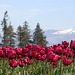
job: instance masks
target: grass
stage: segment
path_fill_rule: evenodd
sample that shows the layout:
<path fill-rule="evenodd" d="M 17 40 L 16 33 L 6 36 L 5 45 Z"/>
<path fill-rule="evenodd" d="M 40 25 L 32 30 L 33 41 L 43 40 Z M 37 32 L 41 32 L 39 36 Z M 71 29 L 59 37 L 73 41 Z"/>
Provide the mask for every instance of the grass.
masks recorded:
<path fill-rule="evenodd" d="M 70 64 L 69 66 L 64 66 L 62 62 L 61 61 L 60 59 L 58 62 L 56 63 L 58 63 L 56 68 L 52 68 L 54 67 L 49 63 L 51 62 L 47 62 L 46 59 L 44 62 L 39 60 L 40 61 L 34 62 L 32 62 L 34 63 L 30 65 L 26 64 L 25 65 L 24 67 L 19 67 L 19 65 L 15 68 L 10 67 L 9 62 L 9 60 L 5 60 L 3 63 L 3 59 L 1 60 L 0 61 L 0 75 L 75 75 L 75 62 Z"/>

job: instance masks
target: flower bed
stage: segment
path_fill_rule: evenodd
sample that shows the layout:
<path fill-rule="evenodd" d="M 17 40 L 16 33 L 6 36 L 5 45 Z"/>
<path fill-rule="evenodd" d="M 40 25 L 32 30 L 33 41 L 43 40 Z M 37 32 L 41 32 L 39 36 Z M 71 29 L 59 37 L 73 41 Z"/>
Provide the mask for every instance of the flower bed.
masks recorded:
<path fill-rule="evenodd" d="M 25 46 L 27 47 L 23 48 L 17 48 L 13 49 L 15 48 L 9 46 L 0 48 L 0 74 L 3 75 L 67 75 L 65 74 L 70 75 L 74 75 L 75 71 L 75 41 L 73 40 L 72 39 L 69 45 L 69 42 L 65 41 L 62 42 L 62 44 L 58 44 L 44 48 L 43 49 L 42 45 L 33 45 L 29 44 Z"/>

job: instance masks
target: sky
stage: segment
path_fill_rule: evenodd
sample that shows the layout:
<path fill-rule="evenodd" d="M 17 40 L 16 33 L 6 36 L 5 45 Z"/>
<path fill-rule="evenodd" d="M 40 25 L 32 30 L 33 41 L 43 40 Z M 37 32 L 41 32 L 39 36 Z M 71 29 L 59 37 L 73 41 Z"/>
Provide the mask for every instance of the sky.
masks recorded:
<path fill-rule="evenodd" d="M 4 14 L 5 11 L 8 11 L 9 21 L 10 22 L 11 20 L 11 23 L 15 31 L 16 31 L 16 30 L 19 25 L 23 26 L 24 22 L 27 21 L 30 29 L 33 30 L 34 30 L 38 22 L 40 25 L 41 29 L 46 30 L 55 30 L 53 29 L 58 30 L 71 28 L 75 28 L 75 0 L 0 0 L 0 22 L 2 21 Z"/>

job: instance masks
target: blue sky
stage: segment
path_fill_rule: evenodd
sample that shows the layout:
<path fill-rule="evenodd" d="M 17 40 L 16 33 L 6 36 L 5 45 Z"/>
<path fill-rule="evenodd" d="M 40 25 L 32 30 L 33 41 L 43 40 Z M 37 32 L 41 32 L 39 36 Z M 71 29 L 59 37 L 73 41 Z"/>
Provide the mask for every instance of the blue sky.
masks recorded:
<path fill-rule="evenodd" d="M 64 29 L 75 27 L 75 0 L 0 0 L 0 21 L 2 20 L 4 13 L 7 9 L 8 13 L 8 14 L 11 22 L 15 31 L 16 31 L 17 27 L 20 25 L 22 26 L 24 22 L 24 21 L 28 21 L 29 24 L 28 24 L 31 30 L 35 29 L 36 25 L 39 21 L 40 25 L 40 27 L 44 30 L 55 29 L 59 30 Z"/>

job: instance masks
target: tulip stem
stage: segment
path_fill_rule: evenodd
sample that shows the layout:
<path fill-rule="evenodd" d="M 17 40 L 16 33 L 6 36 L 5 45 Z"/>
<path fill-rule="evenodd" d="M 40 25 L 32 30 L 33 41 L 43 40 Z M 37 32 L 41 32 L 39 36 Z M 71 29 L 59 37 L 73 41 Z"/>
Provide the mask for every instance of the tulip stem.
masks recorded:
<path fill-rule="evenodd" d="M 12 67 L 12 71 L 11 75 L 14 75 L 13 72 L 14 74 L 14 71 Z"/>
<path fill-rule="evenodd" d="M 23 75 L 24 75 L 24 71 L 25 65 L 23 68 Z"/>
<path fill-rule="evenodd" d="M 50 62 L 49 64 L 48 71 L 48 75 L 50 75 L 50 69 L 51 71 L 50 66 Z"/>

